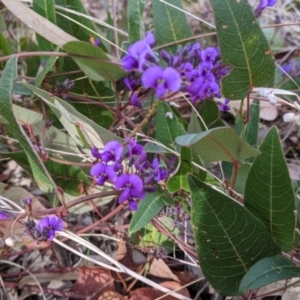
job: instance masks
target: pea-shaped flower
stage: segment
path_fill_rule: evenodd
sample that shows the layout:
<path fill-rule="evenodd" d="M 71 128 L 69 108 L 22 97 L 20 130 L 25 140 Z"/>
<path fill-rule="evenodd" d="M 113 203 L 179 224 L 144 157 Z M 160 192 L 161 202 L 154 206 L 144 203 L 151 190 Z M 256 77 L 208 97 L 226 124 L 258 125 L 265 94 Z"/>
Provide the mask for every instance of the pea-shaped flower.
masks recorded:
<path fill-rule="evenodd" d="M 156 96 L 159 98 L 163 98 L 167 92 L 176 92 L 180 89 L 181 85 L 181 78 L 179 73 L 172 67 L 168 67 L 164 69 L 159 66 L 154 66 L 149 68 L 143 73 L 142 78 L 142 83 L 145 88 L 152 88 L 156 89 Z"/>

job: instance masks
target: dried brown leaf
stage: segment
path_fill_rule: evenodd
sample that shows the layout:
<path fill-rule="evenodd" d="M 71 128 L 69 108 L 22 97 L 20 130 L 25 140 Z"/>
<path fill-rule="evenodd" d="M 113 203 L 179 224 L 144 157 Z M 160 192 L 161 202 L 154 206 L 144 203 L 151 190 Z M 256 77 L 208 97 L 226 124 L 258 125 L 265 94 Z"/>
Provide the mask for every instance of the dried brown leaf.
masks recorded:
<path fill-rule="evenodd" d="M 72 291 L 76 293 L 84 294 L 88 296 L 96 293 L 99 295 L 105 292 L 110 290 L 114 290 L 114 286 L 113 279 L 110 274 L 109 270 L 105 269 L 101 267 L 88 267 L 84 266 L 80 268 L 77 280 L 73 287 Z"/>

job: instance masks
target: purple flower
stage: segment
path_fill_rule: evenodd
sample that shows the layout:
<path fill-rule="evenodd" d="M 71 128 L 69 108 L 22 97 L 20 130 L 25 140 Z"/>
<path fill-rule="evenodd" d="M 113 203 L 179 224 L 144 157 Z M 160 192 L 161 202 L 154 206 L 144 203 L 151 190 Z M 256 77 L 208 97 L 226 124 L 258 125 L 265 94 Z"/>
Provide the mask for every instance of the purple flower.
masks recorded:
<path fill-rule="evenodd" d="M 115 161 L 113 162 L 120 160 L 123 151 L 123 147 L 121 143 L 117 141 L 109 141 L 105 146 L 101 155 L 101 160 L 104 162 Z"/>
<path fill-rule="evenodd" d="M 9 218 L 9 215 L 5 212 L 0 210 L 0 220 L 5 220 Z"/>
<path fill-rule="evenodd" d="M 134 79 L 128 76 L 124 78 L 124 83 L 129 91 L 132 91 L 135 87 L 136 89 L 137 83 L 138 82 Z"/>
<path fill-rule="evenodd" d="M 211 47 L 207 47 L 207 48 L 201 51 L 201 58 L 203 62 L 214 62 L 216 58 L 218 53 L 215 48 Z"/>
<path fill-rule="evenodd" d="M 138 175 L 134 174 L 122 174 L 121 176 L 117 178 L 115 182 L 115 186 L 117 190 L 123 189 L 123 191 L 119 197 L 118 202 L 122 203 L 128 199 L 129 203 L 130 209 L 134 208 L 134 204 L 129 202 L 134 202 L 139 199 L 143 199 L 145 195 L 144 190 L 144 185 L 142 180 Z"/>
<path fill-rule="evenodd" d="M 156 56 L 152 50 L 150 46 L 153 46 L 155 43 L 155 39 L 154 35 L 150 32 L 148 32 L 146 36 L 143 40 L 135 42 L 135 43 L 131 45 L 128 49 L 128 53 L 122 60 L 122 66 L 126 71 L 130 71 L 136 69 L 138 69 L 140 72 L 143 71 L 143 67 L 147 60 L 156 61 L 158 60 Z"/>
<path fill-rule="evenodd" d="M 143 73 L 142 78 L 142 82 L 145 88 L 155 88 L 156 90 L 156 96 L 159 98 L 163 98 L 168 91 L 172 92 L 176 92 L 180 89 L 181 83 L 181 79 L 180 75 L 176 70 L 171 67 L 167 67 L 166 69 L 163 69 L 159 66 L 154 66 L 149 68 Z"/>
<path fill-rule="evenodd" d="M 98 148 L 94 146 L 91 150 L 92 155 L 96 158 L 99 159 L 101 159 L 101 154 L 98 149 Z"/>
<path fill-rule="evenodd" d="M 224 102 L 225 103 L 222 103 L 218 104 L 220 112 L 221 111 L 225 111 L 225 112 L 230 110 L 230 106 L 228 105 L 227 105 L 230 101 L 230 100 L 226 98 Z"/>
<path fill-rule="evenodd" d="M 154 170 L 153 172 L 154 178 L 155 181 L 158 182 L 167 178 L 168 175 L 166 170 L 162 168 L 159 164 L 159 162 L 158 158 L 154 157 L 156 158 L 153 159 L 152 166 Z"/>
<path fill-rule="evenodd" d="M 61 231 L 63 228 L 63 220 L 56 216 L 52 216 L 48 217 L 48 216 L 39 221 L 36 226 L 36 230 L 46 236 L 48 240 L 52 240 L 54 238 L 56 230 L 57 231 Z"/>
<path fill-rule="evenodd" d="M 90 174 L 93 176 L 97 177 L 97 181 L 96 182 L 98 185 L 103 186 L 106 180 L 110 179 L 113 183 L 114 182 L 117 176 L 116 173 L 116 169 L 115 171 L 114 165 L 107 165 L 103 163 L 96 163 L 98 164 L 93 165 L 90 171 Z"/>
<path fill-rule="evenodd" d="M 255 8 L 254 13 L 255 17 L 259 17 L 262 13 L 263 11 L 266 7 L 270 7 L 275 5 L 277 0 L 260 0 L 260 1 L 257 7 Z"/>
<path fill-rule="evenodd" d="M 101 40 L 98 38 L 95 39 L 93 44 L 96 46 L 100 46 Z"/>
<path fill-rule="evenodd" d="M 142 102 L 139 98 L 138 96 L 138 92 L 137 91 L 133 93 L 132 93 L 130 97 L 130 103 L 131 105 L 136 107 L 141 108 L 143 107 L 143 103 Z"/>

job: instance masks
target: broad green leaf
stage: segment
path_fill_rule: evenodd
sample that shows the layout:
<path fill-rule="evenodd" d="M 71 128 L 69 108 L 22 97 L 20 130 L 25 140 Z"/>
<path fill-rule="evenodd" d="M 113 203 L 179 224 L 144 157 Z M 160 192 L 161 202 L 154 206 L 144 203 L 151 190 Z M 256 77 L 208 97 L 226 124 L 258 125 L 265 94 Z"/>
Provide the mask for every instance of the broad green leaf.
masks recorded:
<path fill-rule="evenodd" d="M 191 217 L 199 262 L 204 275 L 210 283 L 218 292 L 224 296 L 233 296 L 239 294 L 239 286 L 243 277 L 256 262 L 266 257 L 280 254 L 280 249 L 273 241 L 263 223 L 246 210 L 243 206 L 233 200 L 223 193 L 203 183 L 194 176 L 189 174 L 188 179 L 191 191 L 192 207 Z"/>
<path fill-rule="evenodd" d="M 43 17 L 54 24 L 56 24 L 55 13 L 55 7 L 54 0 L 33 0 L 33 10 L 41 16 Z M 39 46 L 40 51 L 50 51 L 54 49 L 53 45 L 52 43 L 48 41 L 47 37 L 42 36 L 38 34 L 37 39 Z"/>
<path fill-rule="evenodd" d="M 255 148 L 258 148 L 258 138 L 260 114 L 260 108 L 259 101 L 255 100 L 254 100 L 251 105 L 249 114 L 250 118 L 249 122 L 247 123 L 245 132 L 243 138 L 245 141 Z M 230 179 L 232 174 L 233 164 L 230 162 L 222 162 L 222 167 L 225 178 Z M 237 133 L 241 136 L 242 128 L 243 124 L 241 119 L 239 115 L 236 115 L 236 124 L 235 129 Z M 252 163 L 253 159 L 254 158 L 248 158 L 247 161 Z M 240 177 L 239 173 L 238 175 L 239 179 L 244 178 L 242 179 L 246 179 L 244 176 Z M 238 187 L 239 191 L 241 191 L 240 186 L 239 184 L 235 186 Z M 241 182 L 244 188 L 245 183 Z M 246 114 L 244 114 L 245 118 Z"/>
<path fill-rule="evenodd" d="M 269 284 L 275 282 L 282 280 L 300 276 L 300 268 L 287 259 L 282 256 L 279 255 L 271 257 L 267 257 L 259 261 L 254 265 L 253 265 L 249 271 L 244 277 L 240 285 L 240 290 L 242 294 L 248 290 L 254 290 Z"/>
<path fill-rule="evenodd" d="M 206 128 L 210 129 L 218 127 L 222 127 L 224 126 L 224 122 L 222 120 L 220 116 L 220 112 L 217 104 L 213 101 L 209 100 L 206 100 L 200 103 L 199 112 L 202 118 L 202 119 L 206 126 L 201 122 L 201 126 L 203 131 L 207 129 Z"/>
<path fill-rule="evenodd" d="M 192 146 L 192 150 L 201 157 L 204 161 L 222 161 L 239 162 L 244 160 L 250 157 L 259 155 L 260 153 L 258 150 L 252 147 L 242 139 L 238 135 L 233 129 L 229 128 L 222 127 L 218 128 L 211 129 L 207 131 L 196 134 L 191 134 L 180 136 L 176 138 L 176 143 L 181 146 L 189 147 Z"/>
<path fill-rule="evenodd" d="M 172 197 L 168 196 L 159 188 L 155 193 L 147 193 L 146 198 L 139 203 L 138 209 L 133 216 L 129 230 L 131 234 L 139 230 L 145 226 L 167 205 L 171 205 L 174 203 Z"/>
<path fill-rule="evenodd" d="M 47 192 L 52 192 L 55 187 L 55 185 L 47 171 L 37 152 L 36 152 L 26 134 L 23 129 L 18 123 L 12 111 L 11 94 L 13 88 L 14 82 L 17 78 L 17 56 L 13 56 L 9 61 L 6 66 L 1 77 L 0 82 L 0 93 L 1 97 L 0 108 L 0 118 L 1 122 L 5 125 L 8 132 L 10 136 L 18 140 L 21 146 L 26 154 L 33 173 L 34 178 L 38 185 L 41 190 Z"/>
<path fill-rule="evenodd" d="M 95 123 L 85 116 L 81 114 L 73 108 L 70 104 L 63 100 L 57 97 L 53 97 L 51 94 L 31 85 L 23 83 L 25 87 L 32 91 L 45 102 L 48 104 L 50 108 L 54 113 L 63 125 L 73 139 L 79 146 L 83 146 L 82 140 L 81 140 L 78 132 L 78 128 L 85 136 L 90 142 L 98 148 L 102 148 L 105 143 L 112 140 L 121 140 L 120 138 L 113 134 L 109 131 Z"/>
<path fill-rule="evenodd" d="M 189 192 L 189 187 L 187 179 L 187 174 L 191 172 L 192 170 L 192 166 L 191 162 L 192 156 L 191 149 L 187 148 L 182 148 L 180 158 L 179 167 L 176 173 L 168 180 L 167 185 L 168 190 L 170 193 L 174 193 L 182 189 L 188 192 Z"/>
<path fill-rule="evenodd" d="M 259 130 L 260 110 L 260 102 L 257 100 L 255 100 L 251 103 L 250 108 L 249 117 L 250 117 L 249 121 L 247 124 L 245 132 L 243 138 L 247 143 L 256 148 L 258 148 L 258 134 Z M 242 122 L 241 117 L 237 116 L 236 126 L 235 128 L 238 134 L 240 135 L 242 131 Z"/>
<path fill-rule="evenodd" d="M 156 130 L 155 134 L 155 138 L 164 145 L 168 147 L 170 147 L 174 146 L 174 144 L 175 138 L 186 133 L 183 127 L 179 122 L 177 118 L 168 104 L 162 101 L 160 101 L 157 108 L 157 112 L 155 120 L 155 126 Z"/>
<path fill-rule="evenodd" d="M 183 43 L 179 41 L 193 36 L 192 32 L 187 22 L 186 18 L 185 13 L 173 7 L 182 8 L 181 0 L 168 0 L 164 1 L 171 4 L 171 6 L 162 2 L 159 0 L 152 0 L 153 20 L 154 22 L 155 34 L 158 45 L 162 45 L 174 42 L 174 46 L 166 48 L 174 51 L 179 44 L 181 45 Z"/>
<path fill-rule="evenodd" d="M 229 75 L 223 78 L 222 83 L 222 93 L 224 97 L 234 100 L 244 98 L 250 91 L 254 87 L 266 86 L 273 82 L 275 71 L 275 62 L 267 41 L 253 14 L 252 9 L 247 0 L 211 0 L 215 16 L 219 46 L 221 51 L 222 64 L 232 67 Z"/>
<path fill-rule="evenodd" d="M 132 0 L 128 2 L 127 12 L 128 18 L 128 23 L 129 43 L 131 44 L 139 40 L 144 37 L 144 25 L 143 14 L 144 10 L 145 2 L 144 0 Z"/>
<path fill-rule="evenodd" d="M 248 175 L 245 191 L 245 207 L 265 224 L 274 240 L 279 244 L 283 251 L 290 251 L 293 246 L 293 238 L 295 218 L 294 214 L 295 206 L 295 197 L 284 155 L 281 146 L 280 138 L 277 131 L 276 127 L 272 127 L 269 131 L 260 147 L 261 155 L 255 159 Z"/>
<path fill-rule="evenodd" d="M 187 133 L 189 134 L 200 133 L 202 130 L 197 114 L 192 109 L 189 125 L 188 123 Z"/>
<path fill-rule="evenodd" d="M 57 26 L 33 11 L 33 10 L 18 0 L 2 0 L 1 2 L 5 5 L 8 10 L 30 28 L 45 38 L 52 43 L 56 45 L 62 45 L 70 41 L 76 40 L 76 38 L 68 34 L 62 30 Z"/>
<path fill-rule="evenodd" d="M 119 66 L 117 65 L 116 61 L 112 61 L 111 59 L 102 49 L 87 42 L 76 41 L 72 41 L 64 45 L 63 48 L 67 53 L 72 54 L 87 56 L 87 58 L 83 58 L 73 57 L 73 59 L 77 64 L 82 71 L 91 79 L 97 81 L 101 81 L 105 79 L 115 82 L 122 78 L 126 76 L 127 73 Z"/>

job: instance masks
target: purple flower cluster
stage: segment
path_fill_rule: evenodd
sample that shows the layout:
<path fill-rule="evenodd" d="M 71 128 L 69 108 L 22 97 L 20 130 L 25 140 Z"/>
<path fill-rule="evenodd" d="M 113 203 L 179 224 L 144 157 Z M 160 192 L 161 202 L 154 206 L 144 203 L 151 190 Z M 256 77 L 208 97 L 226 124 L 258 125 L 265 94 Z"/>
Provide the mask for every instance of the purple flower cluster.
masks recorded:
<path fill-rule="evenodd" d="M 149 32 L 144 39 L 133 44 L 128 48 L 128 53 L 122 60 L 122 67 L 127 71 L 138 71 L 139 77 L 134 73 L 125 78 L 124 82 L 129 91 L 133 91 L 130 97 L 130 103 L 135 106 L 142 107 L 142 103 L 138 96 L 138 92 L 134 91 L 137 87 L 141 85 L 145 88 L 150 88 L 155 90 L 156 97 L 163 100 L 168 94 L 180 91 L 189 93 L 190 98 L 194 102 L 215 97 L 221 98 L 220 87 L 221 78 L 229 73 L 229 68 L 222 65 L 220 55 L 219 47 L 209 47 L 201 49 L 200 44 L 196 43 L 192 45 L 188 44 L 185 47 L 179 46 L 176 53 L 172 54 L 163 49 L 158 56 L 151 48 L 155 43 L 155 38 L 153 34 Z"/>
<path fill-rule="evenodd" d="M 288 74 L 292 76 L 299 77 L 300 75 L 300 60 L 297 58 L 289 61 L 288 63 L 284 64 L 281 66 L 282 68 L 285 72 L 281 72 L 284 74 L 288 73 Z"/>
<path fill-rule="evenodd" d="M 121 203 L 128 201 L 130 210 L 137 210 L 137 205 L 139 201 L 145 197 L 145 192 L 154 192 L 156 183 L 167 178 L 168 177 L 168 173 L 164 167 L 160 166 L 158 158 L 156 156 L 151 163 L 147 158 L 146 154 L 142 145 L 136 143 L 135 139 L 128 139 L 125 148 L 119 141 L 112 141 L 107 143 L 101 153 L 95 146 L 91 151 L 93 156 L 98 160 L 92 167 L 90 171 L 91 175 L 96 178 L 96 184 L 103 186 L 107 180 L 114 185 L 116 189 L 122 191 L 117 201 Z"/>
<path fill-rule="evenodd" d="M 255 9 L 254 12 L 255 17 L 259 17 L 262 13 L 265 8 L 267 7 L 271 7 L 275 5 L 277 0 L 260 0 L 259 3 Z"/>
<path fill-rule="evenodd" d="M 42 219 L 37 223 L 32 219 L 28 218 L 24 223 L 25 227 L 25 230 L 30 234 L 32 238 L 38 242 L 43 241 L 52 241 L 55 236 L 55 232 L 58 231 L 62 231 L 63 227 L 63 223 L 62 219 L 56 216 L 47 216 Z"/>

